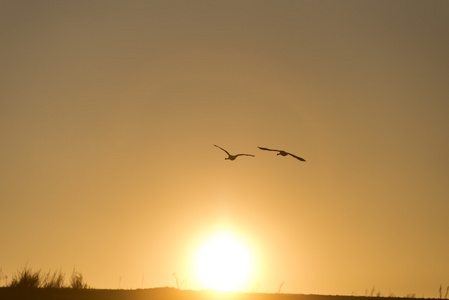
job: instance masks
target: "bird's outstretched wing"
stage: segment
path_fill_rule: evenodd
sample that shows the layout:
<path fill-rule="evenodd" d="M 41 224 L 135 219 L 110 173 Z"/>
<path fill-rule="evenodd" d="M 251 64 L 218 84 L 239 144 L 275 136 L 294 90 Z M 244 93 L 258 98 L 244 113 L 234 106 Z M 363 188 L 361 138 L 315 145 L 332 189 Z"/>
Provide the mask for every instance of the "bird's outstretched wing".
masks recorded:
<path fill-rule="evenodd" d="M 300 157 L 290 153 L 288 153 L 289 155 L 301 161 L 304 161 L 305 163 L 306 160 Z"/>
<path fill-rule="evenodd" d="M 227 156 L 230 156 L 230 153 L 224 149 L 214 144 L 214 146 L 222 150 L 229 155 Z"/>
<path fill-rule="evenodd" d="M 279 152 L 283 150 L 270 149 L 268 148 L 260 147 L 258 146 L 259 149 L 269 151 L 275 151 Z"/>
<path fill-rule="evenodd" d="M 255 155 L 249 154 L 239 154 L 235 155 L 236 157 L 239 156 L 250 156 L 255 157 Z"/>

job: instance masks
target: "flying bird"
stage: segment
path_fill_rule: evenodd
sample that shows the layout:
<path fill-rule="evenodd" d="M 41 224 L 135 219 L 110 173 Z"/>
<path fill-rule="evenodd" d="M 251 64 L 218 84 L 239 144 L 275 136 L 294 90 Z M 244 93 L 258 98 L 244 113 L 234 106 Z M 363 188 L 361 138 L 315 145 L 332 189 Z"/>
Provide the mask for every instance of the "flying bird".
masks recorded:
<path fill-rule="evenodd" d="M 254 155 L 248 154 L 241 154 L 231 155 L 229 152 L 222 148 L 216 145 L 213 145 L 216 147 L 224 151 L 228 156 L 225 160 L 229 160 L 233 161 L 234 160 L 239 156 L 250 156 L 254 157 Z"/>
<path fill-rule="evenodd" d="M 266 148 L 262 147 L 258 147 L 259 149 L 269 151 L 273 151 L 280 152 L 276 155 L 286 156 L 289 155 L 301 161 L 303 161 L 305 162 L 306 160 L 291 153 L 289 153 L 283 150 L 279 150 Z"/>

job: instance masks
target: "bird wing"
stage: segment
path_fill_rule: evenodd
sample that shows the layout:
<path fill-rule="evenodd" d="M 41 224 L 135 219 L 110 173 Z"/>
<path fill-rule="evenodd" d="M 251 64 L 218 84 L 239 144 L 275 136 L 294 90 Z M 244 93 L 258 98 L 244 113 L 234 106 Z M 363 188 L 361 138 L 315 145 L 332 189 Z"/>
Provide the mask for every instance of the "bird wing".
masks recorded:
<path fill-rule="evenodd" d="M 290 153 L 286 153 L 293 157 L 301 161 L 306 161 L 306 160 L 300 157 Z"/>
<path fill-rule="evenodd" d="M 228 154 L 229 157 L 230 155 L 230 153 L 224 149 L 214 144 L 215 147 L 217 147 L 222 150 Z"/>
<path fill-rule="evenodd" d="M 249 154 L 239 154 L 235 155 L 236 157 L 239 156 L 250 156 L 255 157 L 255 155 Z"/>
<path fill-rule="evenodd" d="M 269 151 L 278 151 L 279 152 L 283 150 L 270 149 L 268 148 L 260 147 L 258 146 L 259 149 Z"/>

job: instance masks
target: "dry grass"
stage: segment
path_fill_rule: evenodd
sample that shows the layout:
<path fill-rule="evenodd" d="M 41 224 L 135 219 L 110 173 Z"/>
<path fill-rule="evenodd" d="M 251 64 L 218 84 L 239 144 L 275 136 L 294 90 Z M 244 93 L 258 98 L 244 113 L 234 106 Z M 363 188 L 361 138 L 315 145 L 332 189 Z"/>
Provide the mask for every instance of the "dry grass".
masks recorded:
<path fill-rule="evenodd" d="M 6 287 L 22 289 L 33 289 L 37 288 L 54 289 L 68 288 L 77 289 L 85 289 L 90 288 L 84 279 L 82 274 L 78 272 L 74 269 L 71 276 L 69 285 L 65 285 L 65 274 L 60 270 L 55 271 L 53 272 L 49 271 L 45 273 L 40 270 L 33 270 L 29 267 L 25 266 L 16 273 L 14 274 L 10 283 L 5 285 Z M 2 274 L 0 271 L 0 275 Z"/>

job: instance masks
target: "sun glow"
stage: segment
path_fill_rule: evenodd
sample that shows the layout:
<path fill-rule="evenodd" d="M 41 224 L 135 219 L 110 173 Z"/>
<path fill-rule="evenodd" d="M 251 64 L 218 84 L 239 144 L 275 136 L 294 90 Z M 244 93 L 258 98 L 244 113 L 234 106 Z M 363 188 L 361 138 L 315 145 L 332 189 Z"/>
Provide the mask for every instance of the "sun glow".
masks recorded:
<path fill-rule="evenodd" d="M 196 272 L 204 288 L 210 288 L 225 291 L 240 291 L 247 282 L 250 276 L 252 265 L 251 256 L 246 246 L 232 235 L 228 233 L 220 233 L 209 240 L 201 247 L 196 260 Z"/>

